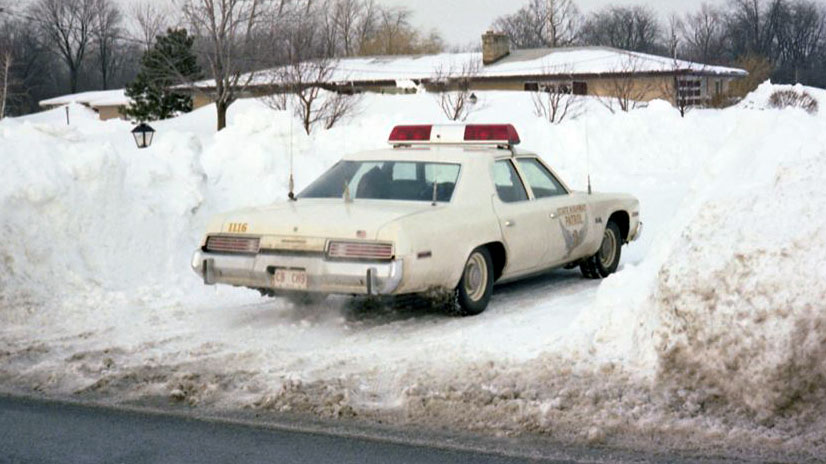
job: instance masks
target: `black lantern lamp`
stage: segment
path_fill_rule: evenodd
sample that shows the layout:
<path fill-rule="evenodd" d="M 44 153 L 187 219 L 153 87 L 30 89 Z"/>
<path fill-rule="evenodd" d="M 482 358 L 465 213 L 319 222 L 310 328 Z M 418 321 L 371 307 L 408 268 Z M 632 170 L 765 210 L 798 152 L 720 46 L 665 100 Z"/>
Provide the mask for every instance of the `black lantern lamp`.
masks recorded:
<path fill-rule="evenodd" d="M 135 139 L 137 145 L 139 149 L 147 148 L 151 145 L 155 131 L 152 127 L 145 123 L 141 123 L 132 130 L 132 134 Z"/>
<path fill-rule="evenodd" d="M 477 103 L 478 99 L 475 93 L 471 93 L 471 94 L 469 97 L 469 102 L 471 105 L 475 105 Z"/>

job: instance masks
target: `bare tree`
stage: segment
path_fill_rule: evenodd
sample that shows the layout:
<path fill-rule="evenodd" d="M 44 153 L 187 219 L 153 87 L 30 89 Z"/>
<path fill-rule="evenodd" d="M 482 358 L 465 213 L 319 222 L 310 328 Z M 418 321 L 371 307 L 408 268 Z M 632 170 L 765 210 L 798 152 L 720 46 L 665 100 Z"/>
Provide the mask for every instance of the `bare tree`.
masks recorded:
<path fill-rule="evenodd" d="M 558 81 L 554 82 L 548 82 L 541 85 L 538 91 L 530 93 L 534 107 L 534 111 L 535 115 L 544 119 L 553 124 L 561 122 L 569 116 L 575 116 L 580 107 L 580 101 L 577 95 L 573 95 L 573 85 L 572 81 Z"/>
<path fill-rule="evenodd" d="M 469 61 L 457 66 L 452 65 L 448 67 L 441 66 L 435 70 L 435 73 L 431 80 L 431 84 L 435 86 L 438 92 L 436 98 L 440 108 L 447 118 L 453 121 L 465 121 L 469 115 L 473 112 L 475 104 L 471 97 L 472 93 L 470 88 L 473 78 L 479 73 L 479 65 L 477 61 Z"/>
<path fill-rule="evenodd" d="M 782 6 L 785 0 L 729 0 L 726 20 L 727 38 L 730 53 L 734 56 L 739 57 L 749 55 L 756 55 L 766 57 L 773 61 L 777 59 L 777 48 L 775 44 L 775 38 L 782 11 Z"/>
<path fill-rule="evenodd" d="M 621 64 L 619 68 L 613 71 L 613 76 L 605 81 L 605 87 L 606 91 L 604 95 L 598 96 L 598 100 L 613 113 L 618 109 L 627 112 L 645 105 L 653 91 L 666 98 L 670 98 L 670 94 L 658 88 L 656 79 L 642 79 L 638 76 L 641 65 L 641 58 L 634 54 L 628 54 Z"/>
<path fill-rule="evenodd" d="M 122 21 L 122 15 L 117 5 L 110 0 L 95 0 L 96 13 L 92 27 L 92 33 L 97 55 L 98 64 L 103 90 L 108 89 L 110 77 L 119 65 L 122 56 L 117 51 L 119 38 L 122 33 L 120 25 Z"/>
<path fill-rule="evenodd" d="M 200 50 L 214 82 L 214 97 L 217 110 L 217 130 L 226 128 L 226 115 L 229 107 L 249 86 L 254 81 L 256 73 L 252 71 L 260 65 L 256 36 L 265 16 L 265 8 L 272 4 L 264 0 L 184 0 L 183 13 L 195 35 L 201 37 Z"/>
<path fill-rule="evenodd" d="M 698 11 L 685 17 L 683 35 L 686 53 L 690 59 L 705 63 L 720 62 L 725 45 L 726 33 L 723 13 L 718 9 L 704 2 Z"/>
<path fill-rule="evenodd" d="M 633 7 L 611 7 L 592 13 L 583 26 L 581 34 L 581 41 L 587 45 L 594 45 L 609 46 L 631 51 L 646 52 L 656 52 L 659 47 L 661 28 L 656 15 L 650 8 L 639 6 Z"/>
<path fill-rule="evenodd" d="M 6 114 L 6 105 L 10 95 L 12 75 L 11 72 L 12 62 L 13 58 L 11 49 L 3 47 L 0 43 L 0 119 L 4 118 Z"/>
<path fill-rule="evenodd" d="M 579 31 L 581 15 L 573 0 L 530 0 L 528 4 L 512 14 L 499 17 L 493 22 L 493 28 L 508 35 L 513 45 L 518 48 L 555 47 L 567 46 L 572 44 L 576 41 Z"/>
<path fill-rule="evenodd" d="M 379 8 L 378 10 L 375 28 L 372 35 L 366 36 L 359 51 L 360 55 L 389 55 L 412 54 L 437 53 L 444 49 L 444 45 L 440 35 L 435 30 L 424 36 L 411 26 L 410 19 L 412 12 L 406 8 L 396 7 L 392 8 Z"/>
<path fill-rule="evenodd" d="M 275 90 L 275 94 L 264 99 L 273 109 L 282 110 L 289 108 L 287 95 L 293 96 L 293 109 L 296 117 L 300 120 L 305 132 L 309 135 L 318 124 L 322 124 L 325 129 L 329 129 L 346 117 L 354 113 L 360 101 L 360 97 L 336 86 L 332 82 L 337 64 L 336 60 L 325 58 L 312 59 L 314 60 L 298 61 L 278 69 L 272 86 Z"/>
<path fill-rule="evenodd" d="M 375 32 L 376 15 L 377 9 L 373 0 L 335 0 L 329 11 L 332 15 L 336 30 L 336 37 L 342 52 L 343 56 L 353 56 L 359 52 L 364 41 Z"/>
<path fill-rule="evenodd" d="M 668 17 L 667 29 L 665 37 L 665 42 L 668 52 L 668 56 L 676 59 L 680 54 L 682 46 L 681 36 L 683 35 L 685 28 L 685 24 L 679 16 L 675 14 L 673 14 Z"/>
<path fill-rule="evenodd" d="M 781 18 L 778 22 L 777 37 L 780 59 L 790 75 L 786 79 L 792 79 L 796 83 L 801 81 L 802 74 L 812 67 L 815 57 L 826 51 L 824 44 L 824 36 L 826 32 L 826 11 L 822 5 L 809 0 L 795 0 L 787 4 L 782 5 Z"/>
<path fill-rule="evenodd" d="M 150 0 L 144 0 L 133 4 L 130 11 L 130 15 L 133 19 L 137 27 L 137 40 L 143 44 L 145 50 L 150 50 L 154 44 L 156 37 L 164 32 L 171 24 L 170 17 L 172 13 L 169 8 L 165 7 L 162 3 Z"/>
<path fill-rule="evenodd" d="M 70 89 L 73 94 L 78 91 L 78 77 L 85 60 L 87 52 L 93 38 L 93 29 L 97 14 L 96 4 L 95 0 L 38 0 L 32 7 L 30 14 L 35 17 L 40 19 L 39 23 L 49 46 L 59 55 L 68 69 L 70 81 Z"/>
<path fill-rule="evenodd" d="M 375 35 L 378 27 L 379 9 L 375 4 L 375 0 L 365 0 L 361 7 L 361 15 L 355 26 L 354 38 L 355 42 L 352 46 L 352 54 L 362 54 L 362 53 L 371 37 Z"/>

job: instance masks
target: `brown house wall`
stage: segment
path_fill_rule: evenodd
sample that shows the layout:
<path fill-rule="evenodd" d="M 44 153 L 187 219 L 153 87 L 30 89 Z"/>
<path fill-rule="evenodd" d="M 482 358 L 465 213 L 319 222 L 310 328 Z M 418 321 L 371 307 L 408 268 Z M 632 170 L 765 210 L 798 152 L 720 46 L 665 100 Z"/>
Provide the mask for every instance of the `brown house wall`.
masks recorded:
<path fill-rule="evenodd" d="M 123 118 L 121 111 L 122 106 L 98 106 L 94 108 L 98 112 L 100 120 L 107 120 L 114 119 Z"/>

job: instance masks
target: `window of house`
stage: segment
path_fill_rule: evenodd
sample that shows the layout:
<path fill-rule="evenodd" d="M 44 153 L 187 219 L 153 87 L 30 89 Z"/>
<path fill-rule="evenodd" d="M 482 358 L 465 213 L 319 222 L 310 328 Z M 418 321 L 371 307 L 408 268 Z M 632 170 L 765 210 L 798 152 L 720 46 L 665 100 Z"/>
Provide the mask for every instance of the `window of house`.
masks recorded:
<path fill-rule="evenodd" d="M 588 93 L 588 86 L 586 82 L 576 81 L 572 84 L 573 90 L 573 94 L 576 95 L 587 95 Z"/>
<path fill-rule="evenodd" d="M 537 82 L 526 82 L 524 85 L 524 89 L 525 91 L 529 91 L 538 92 L 539 90 L 539 83 Z"/>
<path fill-rule="evenodd" d="M 512 163 L 508 159 L 495 162 L 493 170 L 493 179 L 499 199 L 505 203 L 513 203 L 528 200 L 527 192 Z"/>
<path fill-rule="evenodd" d="M 704 104 L 703 98 L 702 85 L 701 79 L 697 77 L 682 77 L 677 79 L 677 93 L 679 101 L 686 106 L 696 106 Z"/>

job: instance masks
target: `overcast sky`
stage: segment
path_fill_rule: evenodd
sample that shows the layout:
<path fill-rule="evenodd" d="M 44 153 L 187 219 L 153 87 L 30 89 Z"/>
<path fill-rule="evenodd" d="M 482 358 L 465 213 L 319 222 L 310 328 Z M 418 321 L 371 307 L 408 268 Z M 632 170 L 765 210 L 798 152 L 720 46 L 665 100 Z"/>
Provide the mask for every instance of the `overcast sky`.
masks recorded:
<path fill-rule="evenodd" d="M 414 11 L 413 24 L 426 30 L 437 29 L 449 45 L 464 45 L 481 41 L 481 35 L 490 25 L 497 16 L 514 12 L 527 2 L 527 0 L 414 0 L 376 0 L 381 4 L 395 6 L 405 6 Z M 583 12 L 589 12 L 607 5 L 647 5 L 659 13 L 664 20 L 672 12 L 682 13 L 696 9 L 704 2 L 712 4 L 720 4 L 725 0 L 576 0 L 577 4 Z"/>

